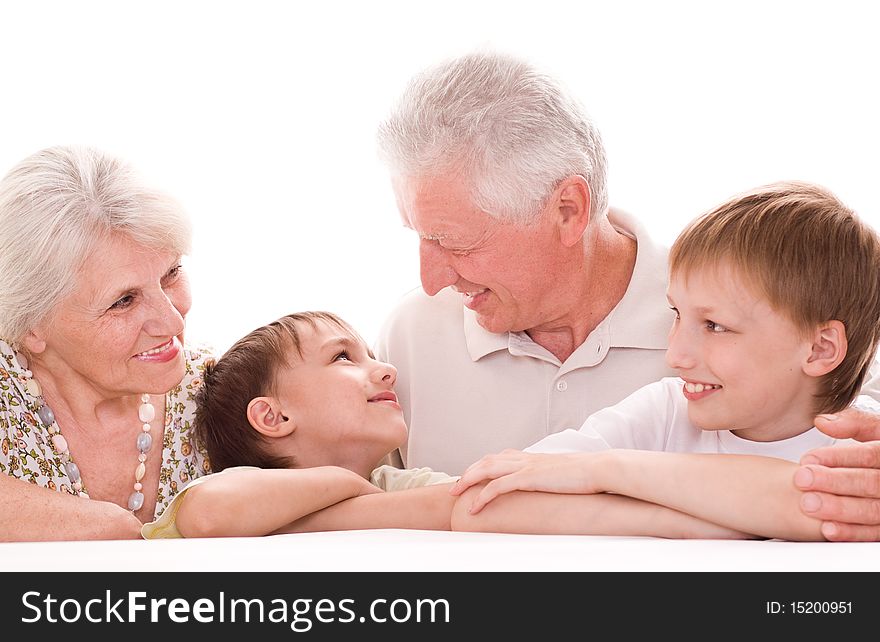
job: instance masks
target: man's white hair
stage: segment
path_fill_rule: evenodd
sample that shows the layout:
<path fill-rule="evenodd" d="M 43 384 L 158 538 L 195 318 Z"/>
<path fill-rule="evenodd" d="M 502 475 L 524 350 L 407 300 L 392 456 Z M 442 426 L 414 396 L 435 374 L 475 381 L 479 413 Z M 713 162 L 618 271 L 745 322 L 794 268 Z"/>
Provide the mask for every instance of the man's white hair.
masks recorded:
<path fill-rule="evenodd" d="M 549 196 L 562 180 L 575 174 L 583 177 L 590 188 L 592 218 L 604 215 L 607 209 L 606 157 L 600 134 L 582 108 L 557 81 L 521 60 L 503 54 L 478 52 L 459 57 L 414 76 L 389 118 L 379 128 L 378 137 L 381 156 L 392 172 L 402 176 L 425 178 L 452 172 L 466 181 L 475 205 L 498 219 L 525 224 L 535 221 Z"/>
<path fill-rule="evenodd" d="M 145 248 L 184 255 L 189 252 L 191 241 L 190 223 L 179 204 L 168 196 L 142 184 L 129 166 L 119 160 L 93 148 L 60 146 L 42 150 L 21 161 L 0 182 L 0 337 L 18 347 L 25 335 L 43 321 L 50 318 L 53 311 L 75 288 L 79 271 L 100 244 L 112 234 L 120 234 Z"/>

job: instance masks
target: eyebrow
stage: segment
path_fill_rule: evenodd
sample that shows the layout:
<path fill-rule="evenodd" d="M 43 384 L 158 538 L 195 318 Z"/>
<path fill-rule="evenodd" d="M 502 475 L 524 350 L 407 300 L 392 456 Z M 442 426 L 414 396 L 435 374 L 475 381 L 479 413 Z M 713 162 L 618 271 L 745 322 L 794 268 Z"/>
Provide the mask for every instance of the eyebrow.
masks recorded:
<path fill-rule="evenodd" d="M 352 350 L 357 349 L 362 349 L 367 353 L 370 358 L 374 358 L 372 351 L 365 344 L 350 337 L 341 336 L 337 336 L 326 341 L 320 348 L 321 352 L 330 351 L 330 349 L 340 349 L 340 348 Z"/>
<path fill-rule="evenodd" d="M 92 303 L 97 304 L 102 304 L 106 301 L 110 301 L 114 302 L 125 296 L 140 290 L 140 286 L 126 286 L 118 289 L 106 289 L 95 292 L 96 296 L 92 298 Z M 169 266 L 162 275 L 163 279 L 172 269 L 180 264 L 183 257 L 179 256 L 170 262 Z"/>

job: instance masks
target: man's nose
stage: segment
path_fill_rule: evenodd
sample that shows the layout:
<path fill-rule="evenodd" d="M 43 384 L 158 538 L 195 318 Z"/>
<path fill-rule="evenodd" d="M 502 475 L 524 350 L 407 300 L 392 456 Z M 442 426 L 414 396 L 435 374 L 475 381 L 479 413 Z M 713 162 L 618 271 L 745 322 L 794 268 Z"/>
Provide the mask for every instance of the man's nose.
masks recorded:
<path fill-rule="evenodd" d="M 421 239 L 419 251 L 420 261 L 420 276 L 423 289 L 429 296 L 433 296 L 444 288 L 457 282 L 459 276 L 448 260 L 446 251 L 440 246 L 436 240 Z"/>

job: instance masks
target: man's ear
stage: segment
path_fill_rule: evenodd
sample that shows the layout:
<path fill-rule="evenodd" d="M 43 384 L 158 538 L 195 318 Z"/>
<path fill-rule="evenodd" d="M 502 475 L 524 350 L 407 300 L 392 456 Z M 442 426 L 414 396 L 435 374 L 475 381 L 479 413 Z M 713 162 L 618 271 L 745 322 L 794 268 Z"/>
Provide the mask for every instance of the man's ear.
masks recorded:
<path fill-rule="evenodd" d="M 247 408 L 247 418 L 252 427 L 266 437 L 273 438 L 285 437 L 293 432 L 295 428 L 294 422 L 282 413 L 278 400 L 273 397 L 258 397 L 251 400 Z"/>
<path fill-rule="evenodd" d="M 841 321 L 833 320 L 819 326 L 814 332 L 811 351 L 803 366 L 803 370 L 808 376 L 818 377 L 827 374 L 832 371 L 842 362 L 846 355 L 848 346 L 845 327 Z"/>
<path fill-rule="evenodd" d="M 567 247 L 572 247 L 581 241 L 585 230 L 591 219 L 591 196 L 589 187 L 585 179 L 577 174 L 563 180 L 554 192 L 550 205 L 556 209 L 561 242 Z"/>

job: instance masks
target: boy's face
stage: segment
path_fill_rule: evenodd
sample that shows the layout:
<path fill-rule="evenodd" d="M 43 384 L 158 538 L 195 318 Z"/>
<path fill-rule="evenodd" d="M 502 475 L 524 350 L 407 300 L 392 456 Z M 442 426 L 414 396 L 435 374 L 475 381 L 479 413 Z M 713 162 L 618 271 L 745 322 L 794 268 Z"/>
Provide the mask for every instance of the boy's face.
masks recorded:
<path fill-rule="evenodd" d="M 302 359 L 295 352 L 291 359 L 291 366 L 280 370 L 276 379 L 276 397 L 280 401 L 283 414 L 294 422 L 293 442 L 296 456 L 302 466 L 338 465 L 366 475 L 386 455 L 406 440 L 407 428 L 393 388 L 396 378 L 396 369 L 391 365 L 373 359 L 367 347 L 362 342 L 335 326 L 318 320 L 315 330 L 305 323 L 300 326 Z"/>
<path fill-rule="evenodd" d="M 742 279 L 736 270 L 723 265 L 671 276 L 667 297 L 677 315 L 670 333 L 666 361 L 684 381 L 683 392 L 688 401 L 688 413 L 691 421 L 704 430 L 734 430 L 739 437 L 756 441 L 779 440 L 799 434 L 812 425 L 816 380 L 804 373 L 802 367 L 812 353 L 812 342 L 786 317 L 777 312 Z"/>

